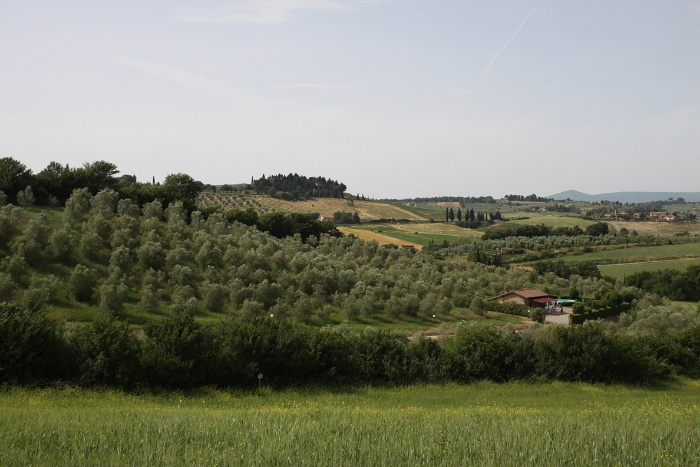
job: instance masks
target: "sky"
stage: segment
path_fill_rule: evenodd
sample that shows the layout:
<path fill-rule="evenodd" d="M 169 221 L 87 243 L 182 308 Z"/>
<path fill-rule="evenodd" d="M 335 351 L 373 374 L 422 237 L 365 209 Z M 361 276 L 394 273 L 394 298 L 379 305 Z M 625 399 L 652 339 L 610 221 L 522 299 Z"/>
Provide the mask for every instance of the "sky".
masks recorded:
<path fill-rule="evenodd" d="M 334 179 L 346 184 L 350 193 L 376 198 L 526 194 L 548 195 L 571 189 L 593 194 L 620 191 L 700 191 L 700 0 L 535 0 L 505 1 L 437 0 L 296 0 L 146 1 L 0 0 L 0 157 L 14 157 L 37 173 L 53 160 L 73 166 L 104 159 L 142 181 L 161 180 L 170 173 L 185 173 L 208 184 L 243 183 L 266 174 L 290 173 Z"/>

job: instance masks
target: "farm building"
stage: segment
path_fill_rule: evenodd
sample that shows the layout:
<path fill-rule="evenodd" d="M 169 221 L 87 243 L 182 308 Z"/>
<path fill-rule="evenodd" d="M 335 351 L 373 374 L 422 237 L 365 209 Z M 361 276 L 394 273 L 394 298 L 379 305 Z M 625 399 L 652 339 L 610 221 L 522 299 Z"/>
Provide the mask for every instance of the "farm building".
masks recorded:
<path fill-rule="evenodd" d="M 533 289 L 526 289 L 510 291 L 506 289 L 503 294 L 497 296 L 488 300 L 499 303 L 512 302 L 519 303 L 528 306 L 544 308 L 548 303 L 555 299 L 550 295 L 538 289 L 531 288 Z"/>
<path fill-rule="evenodd" d="M 317 219 L 321 222 L 333 222 L 335 221 L 334 216 L 328 215 L 322 215 Z"/>

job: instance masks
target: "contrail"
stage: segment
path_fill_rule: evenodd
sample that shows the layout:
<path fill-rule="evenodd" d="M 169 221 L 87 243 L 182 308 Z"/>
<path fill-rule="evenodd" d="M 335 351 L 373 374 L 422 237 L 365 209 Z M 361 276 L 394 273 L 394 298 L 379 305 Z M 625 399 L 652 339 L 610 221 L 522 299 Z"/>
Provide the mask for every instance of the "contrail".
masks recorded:
<path fill-rule="evenodd" d="M 491 68 L 498 60 L 502 54 L 511 44 L 517 37 L 528 20 L 532 17 L 536 10 L 534 10 L 524 18 L 515 32 L 496 52 L 493 56 L 491 60 L 482 72 L 481 77 L 482 80 Z"/>

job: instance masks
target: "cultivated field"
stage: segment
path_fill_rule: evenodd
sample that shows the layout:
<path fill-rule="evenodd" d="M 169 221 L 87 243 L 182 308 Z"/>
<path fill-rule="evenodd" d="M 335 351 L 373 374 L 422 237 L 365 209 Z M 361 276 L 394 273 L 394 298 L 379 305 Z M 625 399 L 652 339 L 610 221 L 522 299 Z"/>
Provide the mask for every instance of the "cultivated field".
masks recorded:
<path fill-rule="evenodd" d="M 654 261 L 668 259 L 689 259 L 700 258 L 700 243 L 688 243 L 686 244 L 663 245 L 649 246 L 635 246 L 624 248 L 607 249 L 579 255 L 565 257 L 564 260 L 571 261 L 593 261 L 599 264 L 614 263 L 626 263 Z"/>
<path fill-rule="evenodd" d="M 359 226 L 344 226 L 339 229 L 346 234 L 351 233 L 364 240 L 376 240 L 379 244 L 413 245 L 418 249 L 431 243 L 453 242 L 458 239 L 468 239 L 481 237 L 482 232 L 457 226 L 452 223 L 410 223 L 404 224 L 398 223 L 375 224 Z"/>
<path fill-rule="evenodd" d="M 350 205 L 347 200 L 334 198 L 319 198 L 297 201 L 288 201 L 264 195 L 250 195 L 222 193 L 218 194 L 205 193 L 200 196 L 198 203 L 200 207 L 219 206 L 225 209 L 243 209 L 252 208 L 260 212 L 293 212 L 316 213 L 323 215 L 332 215 L 336 211 L 357 212 L 362 220 L 387 219 L 412 220 L 428 220 L 432 212 L 415 208 L 405 209 L 402 206 L 378 201 L 366 201 L 356 200 Z"/>
<path fill-rule="evenodd" d="M 207 391 L 192 394 L 138 395 L 70 389 L 56 390 L 34 390 L 12 389 L 0 393 L 0 464 L 5 465 L 332 465 L 336 466 L 377 465 L 698 465 L 700 461 L 700 405 L 697 398 L 700 382 L 689 381 L 661 389 L 557 383 L 532 385 L 479 383 L 474 385 L 416 386 L 392 389 L 307 390 L 274 392 L 264 387 L 261 391 L 246 393 Z"/>

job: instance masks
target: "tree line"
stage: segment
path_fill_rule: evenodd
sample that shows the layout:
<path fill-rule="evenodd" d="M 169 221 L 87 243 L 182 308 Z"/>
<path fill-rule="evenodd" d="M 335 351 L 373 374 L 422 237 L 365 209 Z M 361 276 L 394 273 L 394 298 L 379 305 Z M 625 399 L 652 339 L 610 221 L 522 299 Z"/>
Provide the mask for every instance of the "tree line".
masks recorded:
<path fill-rule="evenodd" d="M 535 194 L 527 195 L 528 196 L 522 195 L 509 194 L 504 196 L 505 199 L 509 201 L 516 201 L 539 202 L 544 202 L 548 203 L 554 200 L 551 198 L 541 197 Z"/>
<path fill-rule="evenodd" d="M 0 190 L 6 197 L 7 202 L 27 206 L 35 204 L 46 206 L 63 206 L 75 189 L 86 189 L 92 196 L 105 189 L 116 191 L 120 197 L 134 200 L 139 206 L 158 200 L 166 206 L 178 200 L 189 213 L 196 208 L 197 195 L 204 189 L 204 184 L 183 173 L 167 175 L 162 184 L 153 181 L 144 183 L 140 182 L 132 175 L 124 175 L 117 177 L 119 170 L 115 164 L 102 160 L 84 163 L 81 167 L 72 167 L 53 161 L 48 164 L 46 168 L 35 174 L 17 159 L 6 157 L 0 159 Z"/>
<path fill-rule="evenodd" d="M 482 212 L 475 212 L 473 208 L 464 210 L 464 219 L 465 227 L 470 228 L 474 228 L 474 222 L 478 226 L 487 221 L 492 222 L 498 220 L 503 220 L 500 211 L 490 212 L 486 213 Z M 452 222 L 456 218 L 458 223 L 462 223 L 463 214 L 461 208 L 458 208 L 456 215 L 453 207 L 447 207 L 445 213 L 446 222 Z"/>
<path fill-rule="evenodd" d="M 106 314 L 99 317 L 91 327 L 74 326 L 67 328 L 40 313 L 3 302 L 0 306 L 0 384 L 76 384 L 88 387 L 115 387 L 129 389 L 188 389 L 202 387 L 255 389 L 258 374 L 263 374 L 265 384 L 277 387 L 308 385 L 389 385 L 478 381 L 547 380 L 617 383 L 654 383 L 676 375 L 698 377 L 700 365 L 700 326 L 669 336 L 633 337 L 607 332 L 602 324 L 588 323 L 580 326 L 540 328 L 527 333 L 470 325 L 462 325 L 453 338 L 436 341 L 418 335 L 412 339 L 382 331 L 350 333 L 342 326 L 330 328 L 309 328 L 271 317 L 260 317 L 249 321 L 225 320 L 215 325 L 200 325 L 189 313 L 175 313 L 160 322 L 147 325 L 142 332 L 132 332 L 126 323 Z"/>
<path fill-rule="evenodd" d="M 323 235 L 338 237 L 342 235 L 337 229 L 334 223 L 322 222 L 318 221 L 319 213 L 296 213 L 270 212 L 259 215 L 255 209 L 248 208 L 244 210 L 234 209 L 226 211 L 223 216 L 230 222 L 238 222 L 244 225 L 255 227 L 259 230 L 280 239 L 299 235 L 302 241 L 307 241 L 311 236 L 318 240 Z M 210 210 L 204 210 L 203 218 L 207 219 L 210 214 L 218 212 L 217 207 Z"/>
<path fill-rule="evenodd" d="M 656 271 L 640 271 L 624 278 L 624 283 L 657 295 L 667 297 L 672 300 L 696 302 L 700 301 L 700 265 L 691 265 L 684 271 L 667 269 Z"/>
<path fill-rule="evenodd" d="M 544 224 L 532 225 L 514 225 L 490 229 L 481 238 L 485 240 L 504 239 L 510 237 L 529 237 L 527 238 L 538 237 L 559 236 L 574 237 L 584 235 L 595 236 L 599 237 L 608 234 L 609 230 L 608 224 L 604 222 L 597 222 L 586 227 L 585 230 L 578 226 L 568 227 L 552 227 Z"/>

